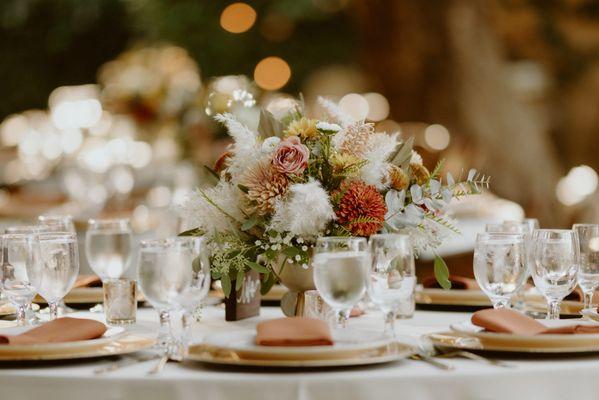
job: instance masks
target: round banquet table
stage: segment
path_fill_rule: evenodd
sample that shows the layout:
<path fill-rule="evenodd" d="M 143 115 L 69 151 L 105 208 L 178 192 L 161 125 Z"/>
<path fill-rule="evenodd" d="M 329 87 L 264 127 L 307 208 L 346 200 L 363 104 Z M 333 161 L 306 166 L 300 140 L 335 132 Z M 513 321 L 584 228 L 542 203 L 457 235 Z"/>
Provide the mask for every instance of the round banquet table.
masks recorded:
<path fill-rule="evenodd" d="M 376 366 L 321 370 L 284 371 L 214 368 L 194 362 L 168 363 L 162 372 L 156 375 L 146 374 L 157 360 L 140 363 L 102 375 L 95 375 L 93 370 L 116 361 L 110 358 L 92 360 L 19 366 L 3 365 L 0 369 L 0 399 L 59 399 L 64 400 L 151 399 L 238 399 L 242 400 L 297 399 L 349 400 L 354 399 L 494 399 L 563 399 L 575 394 L 577 399 L 597 398 L 599 391 L 599 354 L 580 357 L 524 358 L 506 359 L 513 368 L 504 368 L 466 359 L 443 359 L 456 368 L 451 371 L 440 370 L 422 361 L 408 360 Z M 404 340 L 412 340 L 423 334 L 446 330 L 449 324 L 467 319 L 470 314 L 454 312 L 417 311 L 414 319 L 397 321 L 397 329 Z M 203 310 L 202 322 L 194 325 L 194 340 L 201 340 L 202 334 L 232 329 L 253 327 L 259 320 L 282 316 L 280 309 L 272 307 L 263 307 L 259 317 L 236 322 L 224 322 L 224 309 L 218 307 L 208 307 Z M 138 323 L 130 328 L 133 332 L 153 335 L 157 327 L 156 313 L 150 309 L 139 309 Z M 382 315 L 374 312 L 351 320 L 349 326 L 382 326 Z M 101 319 L 103 315 L 80 312 L 73 316 Z"/>

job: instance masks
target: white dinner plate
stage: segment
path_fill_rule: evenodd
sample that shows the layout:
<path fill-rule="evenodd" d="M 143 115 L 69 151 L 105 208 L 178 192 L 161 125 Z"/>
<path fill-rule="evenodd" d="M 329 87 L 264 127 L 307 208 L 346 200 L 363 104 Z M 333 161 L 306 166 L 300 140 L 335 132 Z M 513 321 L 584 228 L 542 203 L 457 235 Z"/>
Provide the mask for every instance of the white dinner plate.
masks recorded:
<path fill-rule="evenodd" d="M 256 344 L 256 330 L 241 330 L 208 335 L 202 344 L 212 347 L 234 352 L 244 357 L 278 359 L 286 358 L 291 359 L 340 358 L 348 355 L 382 347 L 392 342 L 392 338 L 384 337 L 380 332 L 354 329 L 338 333 L 334 336 L 334 346 L 300 346 L 296 347 L 286 346 L 263 346 Z"/>

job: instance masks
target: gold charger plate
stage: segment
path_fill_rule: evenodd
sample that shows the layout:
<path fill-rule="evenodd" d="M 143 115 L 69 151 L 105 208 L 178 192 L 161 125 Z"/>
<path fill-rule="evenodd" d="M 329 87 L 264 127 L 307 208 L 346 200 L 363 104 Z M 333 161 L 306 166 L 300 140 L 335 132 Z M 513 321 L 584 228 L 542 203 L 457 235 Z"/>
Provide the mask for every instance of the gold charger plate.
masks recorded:
<path fill-rule="evenodd" d="M 16 309 L 12 304 L 8 303 L 2 303 L 4 304 L 0 304 L 0 316 L 4 316 L 11 315 L 16 313 Z"/>
<path fill-rule="evenodd" d="M 285 359 L 253 358 L 248 354 L 241 355 L 236 352 L 226 348 L 202 344 L 196 345 L 190 347 L 187 359 L 210 364 L 233 366 L 260 367 L 316 368 L 317 367 L 339 367 L 365 365 L 379 364 L 392 362 L 407 358 L 414 354 L 414 350 L 409 346 L 396 342 L 388 343 L 388 344 L 359 352 L 349 352 L 346 357 L 342 357 L 328 358 L 321 356 L 314 358 L 292 359 Z"/>
<path fill-rule="evenodd" d="M 470 336 L 462 334 L 458 332 L 443 332 L 429 335 L 428 336 L 435 346 L 445 348 L 475 351 L 484 351 L 518 353 L 541 353 L 546 354 L 579 353 L 599 352 L 599 334 L 591 335 L 550 335 L 528 336 L 518 335 L 485 333 L 477 336 Z"/>
<path fill-rule="evenodd" d="M 88 304 L 103 303 L 103 287 L 84 287 L 82 288 L 75 288 L 70 291 L 63 299 L 66 304 Z M 46 300 L 41 297 L 42 296 L 37 295 L 34 300 L 35 303 L 43 304 L 47 304 Z M 144 301 L 142 293 L 138 290 L 137 297 L 138 302 Z"/>
<path fill-rule="evenodd" d="M 64 343 L 44 344 L 22 345 L 0 346 L 0 361 L 4 362 L 9 361 L 28 361 L 51 360 L 65 360 L 101 357 L 116 355 L 128 354 L 149 348 L 155 343 L 155 339 L 150 339 L 126 333 L 112 338 L 101 338 L 92 340 Z"/>
<path fill-rule="evenodd" d="M 287 288 L 278 284 L 273 286 L 267 294 L 261 296 L 261 300 L 266 301 L 280 301 L 283 296 L 288 290 Z M 209 296 L 218 297 L 224 299 L 224 295 L 221 288 L 217 288 L 210 291 Z"/>

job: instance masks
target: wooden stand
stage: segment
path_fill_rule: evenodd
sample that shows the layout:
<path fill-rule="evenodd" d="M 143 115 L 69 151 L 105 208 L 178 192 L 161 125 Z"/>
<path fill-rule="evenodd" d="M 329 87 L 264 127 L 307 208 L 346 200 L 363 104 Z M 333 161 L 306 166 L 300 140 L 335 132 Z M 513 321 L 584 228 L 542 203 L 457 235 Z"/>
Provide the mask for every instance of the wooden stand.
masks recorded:
<path fill-rule="evenodd" d="M 235 321 L 259 315 L 261 299 L 260 288 L 260 274 L 252 270 L 247 272 L 244 277 L 244 283 L 239 291 L 235 291 L 236 282 L 232 280 L 232 290 L 228 298 L 225 298 L 225 317 L 226 321 Z"/>

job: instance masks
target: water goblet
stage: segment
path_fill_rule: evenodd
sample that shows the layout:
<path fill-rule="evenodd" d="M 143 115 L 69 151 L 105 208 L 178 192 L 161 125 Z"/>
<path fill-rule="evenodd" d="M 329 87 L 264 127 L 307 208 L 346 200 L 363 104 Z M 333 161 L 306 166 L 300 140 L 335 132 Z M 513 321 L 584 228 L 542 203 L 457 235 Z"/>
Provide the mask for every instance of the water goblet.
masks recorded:
<path fill-rule="evenodd" d="M 86 256 L 89 264 L 93 271 L 99 276 L 101 280 L 121 278 L 130 265 L 132 254 L 132 231 L 129 220 L 124 219 L 90 219 L 88 222 L 88 229 L 86 233 L 85 244 Z"/>
<path fill-rule="evenodd" d="M 584 294 L 584 310 L 590 310 L 594 309 L 593 298 L 594 291 L 599 287 L 599 224 L 574 224 L 572 229 L 578 233 L 580 249 L 580 268 L 577 277 L 577 282 Z"/>
<path fill-rule="evenodd" d="M 181 350 L 184 355 L 187 351 L 188 346 L 191 341 L 191 328 L 194 318 L 195 313 L 208 293 L 210 288 L 210 255 L 206 240 L 202 237 L 188 237 L 192 247 L 193 257 L 192 265 L 189 266 L 192 270 L 192 278 L 190 286 L 179 296 L 174 300 L 181 312 L 182 334 L 181 333 L 182 343 Z"/>
<path fill-rule="evenodd" d="M 176 307 L 176 299 L 188 289 L 191 284 L 193 276 L 192 270 L 193 256 L 193 247 L 192 242 L 185 238 L 167 238 L 142 241 L 140 244 L 138 266 L 138 281 L 145 298 L 159 314 L 160 322 L 160 328 L 158 334 L 158 342 L 160 347 L 164 349 L 170 354 L 171 345 L 175 342 L 170 329 L 170 311 Z"/>
<path fill-rule="evenodd" d="M 385 335 L 395 337 L 395 323 L 397 311 L 401 304 L 411 299 L 416 285 L 414 258 L 409 236 L 400 234 L 382 234 L 371 236 L 369 242 L 370 251 L 372 259 L 368 284 L 368 294 L 373 303 L 377 305 L 383 313 L 385 318 Z"/>
<path fill-rule="evenodd" d="M 37 235 L 37 257 L 40 259 L 36 266 L 36 270 L 32 282 L 40 296 L 44 298 L 48 304 L 50 311 L 50 319 L 53 320 L 57 318 L 58 314 L 58 304 L 72 288 L 79 273 L 79 258 L 77 238 L 75 234 L 71 233 L 55 232 L 45 232 Z"/>
<path fill-rule="evenodd" d="M 482 291 L 490 298 L 494 308 L 507 308 L 511 298 L 523 285 L 528 276 L 527 271 L 527 257 L 524 234 L 498 233 L 483 233 L 477 235 L 474 253 L 474 275 Z"/>
<path fill-rule="evenodd" d="M 317 239 L 314 249 L 314 255 L 312 260 L 315 286 L 326 303 L 330 305 L 335 311 L 337 327 L 345 328 L 353 305 L 358 303 L 365 293 L 369 267 L 371 261 L 366 240 L 358 237 L 322 237 Z"/>
<path fill-rule="evenodd" d="M 531 271 L 534 282 L 539 291 L 543 294 L 547 301 L 548 305 L 547 319 L 559 319 L 561 302 L 565 296 L 572 292 L 577 283 L 576 279 L 579 268 L 580 254 L 580 249 L 577 231 L 572 230 L 540 229 L 533 232 L 532 247 L 532 257 L 534 261 L 531 266 Z"/>
<path fill-rule="evenodd" d="M 17 309 L 17 323 L 21 326 L 29 324 L 25 314 L 37 292 L 31 280 L 35 271 L 37 260 L 35 251 L 36 241 L 35 235 L 24 233 L 9 233 L 1 236 L 2 253 L 0 275 L 1 273 L 0 287 L 6 298 Z"/>

